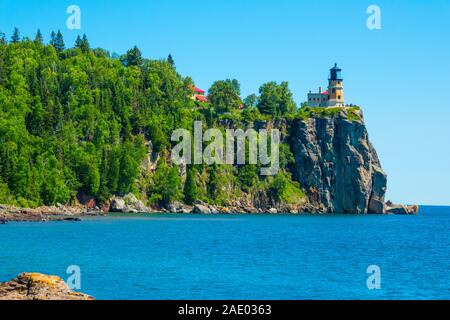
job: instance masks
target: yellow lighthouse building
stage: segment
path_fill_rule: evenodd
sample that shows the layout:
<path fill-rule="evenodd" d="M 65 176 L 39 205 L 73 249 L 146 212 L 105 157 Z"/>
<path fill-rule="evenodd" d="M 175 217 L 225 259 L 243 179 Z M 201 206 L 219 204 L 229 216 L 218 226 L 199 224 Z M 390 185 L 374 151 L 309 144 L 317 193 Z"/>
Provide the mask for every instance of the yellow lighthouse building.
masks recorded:
<path fill-rule="evenodd" d="M 345 104 L 343 88 L 343 80 L 341 72 L 342 70 L 335 64 L 333 68 L 330 71 L 329 82 L 328 87 L 328 91 L 322 92 L 322 89 L 320 87 L 318 93 L 313 93 L 310 91 L 308 95 L 308 106 L 313 107 L 345 107 Z"/>

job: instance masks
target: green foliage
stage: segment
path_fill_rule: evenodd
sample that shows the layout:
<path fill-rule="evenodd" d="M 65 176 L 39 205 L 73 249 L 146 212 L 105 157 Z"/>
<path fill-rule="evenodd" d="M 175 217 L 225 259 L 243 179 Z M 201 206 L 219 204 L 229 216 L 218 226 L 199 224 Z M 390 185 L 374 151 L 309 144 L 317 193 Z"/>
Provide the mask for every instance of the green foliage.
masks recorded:
<path fill-rule="evenodd" d="M 126 55 L 122 58 L 122 63 L 126 66 L 128 67 L 133 66 L 140 66 L 144 63 L 143 62 L 142 54 L 140 50 L 136 45 L 135 47 L 127 51 Z"/>
<path fill-rule="evenodd" d="M 268 192 L 278 201 L 290 204 L 300 204 L 302 200 L 305 196 L 303 191 L 302 191 L 298 182 L 292 181 L 291 175 L 286 172 L 279 172 L 273 179 L 269 186 Z"/>
<path fill-rule="evenodd" d="M 225 205 L 229 203 L 233 198 L 236 192 L 236 188 L 235 184 L 236 182 L 236 178 L 233 171 L 234 170 L 233 166 L 229 165 L 213 165 L 209 167 L 209 179 L 207 185 L 207 193 L 211 203 L 219 205 Z"/>
<path fill-rule="evenodd" d="M 167 205 L 176 200 L 180 200 L 181 198 L 180 182 L 181 182 L 177 167 L 172 167 L 168 166 L 165 162 L 160 162 L 158 167 L 153 178 L 153 184 L 150 190 L 150 202 L 158 202 L 163 205 Z"/>
<path fill-rule="evenodd" d="M 295 160 L 294 156 L 291 150 L 289 145 L 285 143 L 280 143 L 279 156 L 279 160 L 280 168 L 283 169 L 287 169 L 292 165 L 294 164 Z"/>
<path fill-rule="evenodd" d="M 12 197 L 8 188 L 8 185 L 1 180 L 0 181 L 0 203 L 9 203 L 12 201 Z"/>
<path fill-rule="evenodd" d="M 232 80 L 228 79 L 227 80 L 214 82 L 214 83 L 209 90 L 208 98 L 212 107 L 213 107 L 215 111 L 219 113 L 228 112 L 235 109 L 239 109 L 242 105 L 242 101 L 240 97 L 240 86 L 236 79 Z"/>
<path fill-rule="evenodd" d="M 258 98 L 255 94 L 252 94 L 248 96 L 243 100 L 243 102 L 246 108 L 252 108 L 257 106 Z"/>
<path fill-rule="evenodd" d="M 269 115 L 278 117 L 293 113 L 297 109 L 295 102 L 293 101 L 292 94 L 288 86 L 288 82 L 283 82 L 279 85 L 275 82 L 269 82 L 261 86 L 259 91 L 260 95 L 258 104 L 258 108 L 261 113 Z"/>
<path fill-rule="evenodd" d="M 241 110 L 240 86 L 237 80 L 216 81 L 209 90 L 209 103 L 194 102 L 191 98 L 193 81 L 178 74 L 172 57 L 158 61 L 144 59 L 136 46 L 119 59 L 116 54 L 114 59 L 103 49 L 91 49 L 86 36 L 78 37 L 74 48 L 66 49 L 61 32 L 52 33 L 50 44 L 44 44 L 42 34 L 38 31 L 33 41 L 21 38 L 17 29 L 12 38 L 12 43 L 8 44 L 4 35 L 0 35 L 0 202 L 24 206 L 53 205 L 57 203 L 67 204 L 79 193 L 87 194 L 105 202 L 112 195 L 122 195 L 130 192 L 148 196 L 149 203 L 167 205 L 176 199 L 191 204 L 197 199 L 224 206 L 244 192 L 252 193 L 259 185 L 271 184 L 271 192 L 284 201 L 297 201 L 301 191 L 286 173 L 273 179 L 259 176 L 259 167 L 255 165 L 232 166 L 228 165 L 202 166 L 189 166 L 185 177 L 180 177 L 178 166 L 167 165 L 172 131 L 181 128 L 192 130 L 194 121 L 199 120 L 211 126 L 217 125 L 223 120 L 230 120 L 240 128 L 256 121 L 268 121 L 279 116 L 290 115 L 295 108 L 287 83 L 269 83 L 260 88 L 261 96 L 251 95 L 245 99 L 246 108 Z M 293 161 L 293 156 L 288 145 L 280 146 L 280 166 L 287 172 Z M 156 169 L 147 162 L 160 158 Z"/>
<path fill-rule="evenodd" d="M 11 40 L 12 43 L 18 43 L 20 40 L 20 32 L 18 28 L 15 28 L 12 35 Z"/>
<path fill-rule="evenodd" d="M 197 171 L 194 166 L 189 166 L 188 168 L 186 180 L 184 188 L 184 199 L 185 203 L 191 205 L 193 204 L 195 200 L 197 200 L 199 193 L 198 191 L 196 179 Z"/>
<path fill-rule="evenodd" d="M 36 32 L 35 40 L 34 40 L 36 44 L 38 44 L 42 45 L 43 43 L 43 37 L 41 32 L 38 28 L 37 34 Z"/>
<path fill-rule="evenodd" d="M 244 165 L 239 168 L 239 169 L 238 177 L 241 187 L 244 191 L 249 191 L 258 183 L 259 179 L 259 170 L 258 166 L 254 165 Z"/>
<path fill-rule="evenodd" d="M 315 107 L 303 106 L 292 118 L 305 119 L 317 117 L 335 117 L 341 112 L 347 112 L 347 118 L 351 121 L 361 121 L 362 119 L 360 108 L 356 106 L 344 108 L 340 107 Z"/>
<path fill-rule="evenodd" d="M 171 54 L 169 54 L 168 57 L 167 61 L 171 66 L 175 68 L 175 62 Z"/>
<path fill-rule="evenodd" d="M 89 52 L 90 48 L 89 42 L 86 35 L 84 34 L 82 38 L 79 35 L 76 40 L 75 47 L 80 49 L 85 53 Z"/>
<path fill-rule="evenodd" d="M 59 29 L 56 35 L 53 31 L 51 37 L 51 41 L 50 43 L 55 49 L 58 53 L 62 53 L 65 49 L 65 45 L 62 33 L 61 33 Z"/>
<path fill-rule="evenodd" d="M 155 138 L 156 153 L 168 146 L 167 138 L 172 130 L 180 125 L 189 126 L 195 113 L 184 112 L 192 105 L 184 79 L 165 61 L 144 61 L 136 47 L 127 54 L 127 68 L 117 60 L 111 59 L 106 51 L 99 49 L 91 50 L 86 36 L 77 39 L 76 49 L 66 49 L 61 32 L 52 33 L 50 45 L 44 45 L 42 34 L 38 31 L 34 41 L 20 40 L 18 30 L 15 31 L 13 44 L 1 43 L 0 49 L 0 202 L 28 205 L 67 203 L 79 192 L 86 193 L 103 201 L 113 194 L 121 194 L 137 190 L 141 164 L 147 154 L 146 138 Z"/>

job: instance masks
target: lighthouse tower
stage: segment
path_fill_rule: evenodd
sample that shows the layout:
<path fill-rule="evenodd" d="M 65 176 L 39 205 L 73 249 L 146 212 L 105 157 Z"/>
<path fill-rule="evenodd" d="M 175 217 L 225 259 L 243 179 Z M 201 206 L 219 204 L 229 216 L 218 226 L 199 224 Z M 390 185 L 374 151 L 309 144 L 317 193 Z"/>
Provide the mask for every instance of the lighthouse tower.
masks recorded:
<path fill-rule="evenodd" d="M 336 64 L 330 71 L 329 83 L 328 90 L 328 99 L 327 106 L 332 107 L 344 107 L 345 105 L 343 87 L 343 81 L 341 73 L 341 69 Z"/>

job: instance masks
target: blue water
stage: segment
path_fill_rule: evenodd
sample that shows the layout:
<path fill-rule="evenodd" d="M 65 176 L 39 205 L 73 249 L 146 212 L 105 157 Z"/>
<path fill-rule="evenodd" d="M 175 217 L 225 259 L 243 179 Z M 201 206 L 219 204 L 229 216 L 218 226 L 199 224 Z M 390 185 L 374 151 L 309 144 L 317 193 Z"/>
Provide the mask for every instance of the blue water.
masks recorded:
<path fill-rule="evenodd" d="M 8 280 L 25 271 L 55 274 L 67 279 L 66 268 L 71 265 L 80 265 L 82 291 L 100 299 L 450 299 L 450 207 L 423 207 L 420 216 L 355 216 L 345 215 L 323 216 L 175 216 L 171 215 L 94 218 L 78 223 L 63 222 L 41 223 L 12 223 L 0 226 L 0 281 Z M 369 265 L 378 265 L 381 269 L 381 290 L 368 290 L 366 269 Z"/>

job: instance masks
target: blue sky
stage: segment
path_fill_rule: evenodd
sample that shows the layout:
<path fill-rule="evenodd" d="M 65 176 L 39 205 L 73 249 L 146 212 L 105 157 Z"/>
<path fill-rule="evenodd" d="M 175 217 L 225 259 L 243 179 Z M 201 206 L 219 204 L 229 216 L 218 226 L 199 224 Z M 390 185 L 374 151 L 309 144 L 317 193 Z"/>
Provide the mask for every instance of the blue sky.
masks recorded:
<path fill-rule="evenodd" d="M 370 137 L 379 154 L 383 167 L 389 176 L 387 197 L 395 202 L 450 205 L 450 102 L 448 89 L 450 73 L 450 0 L 337 1 L 333 0 L 309 1 L 225 0 L 170 1 L 135 0 L 131 1 L 105 0 L 88 1 L 34 0 L 1 0 L 0 29 L 9 36 L 16 25 L 24 36 L 33 36 L 39 27 L 47 41 L 51 30 L 61 29 L 67 44 L 71 46 L 78 34 L 86 33 L 92 46 L 105 48 L 112 52 L 122 53 L 136 44 L 147 58 L 163 58 L 172 53 L 180 73 L 191 76 L 199 87 L 206 89 L 217 79 L 235 78 L 240 81 L 243 95 L 257 92 L 260 85 L 268 81 L 288 81 L 297 103 L 304 101 L 307 92 L 326 85 L 329 68 L 336 62 L 343 68 L 346 101 L 363 106 Z M 382 30 L 370 30 L 366 27 L 367 7 L 376 3 L 381 9 Z M 81 30 L 69 30 L 66 26 L 66 8 L 73 3 L 81 8 Z"/>

